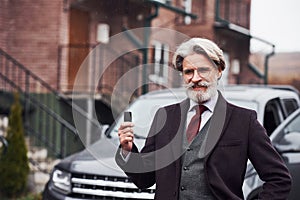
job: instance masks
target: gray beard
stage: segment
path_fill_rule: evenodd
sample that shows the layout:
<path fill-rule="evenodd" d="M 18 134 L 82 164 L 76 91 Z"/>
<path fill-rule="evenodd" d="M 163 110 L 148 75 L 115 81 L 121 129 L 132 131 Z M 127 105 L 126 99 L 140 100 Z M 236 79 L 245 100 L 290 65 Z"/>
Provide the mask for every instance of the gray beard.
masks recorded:
<path fill-rule="evenodd" d="M 202 103 L 207 101 L 211 99 L 211 97 L 212 97 L 217 94 L 217 81 L 212 83 L 207 86 L 207 90 L 205 92 L 201 91 L 195 91 L 191 88 L 193 87 L 188 87 L 186 92 L 188 97 L 192 100 L 197 103 Z"/>

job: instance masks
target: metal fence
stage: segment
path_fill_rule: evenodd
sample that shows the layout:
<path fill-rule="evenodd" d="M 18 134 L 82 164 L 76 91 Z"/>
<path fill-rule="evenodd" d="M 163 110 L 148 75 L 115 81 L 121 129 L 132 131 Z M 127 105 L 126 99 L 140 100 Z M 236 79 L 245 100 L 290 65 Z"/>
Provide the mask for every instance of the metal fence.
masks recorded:
<path fill-rule="evenodd" d="M 83 148 L 83 146 L 80 140 L 76 129 L 71 120 L 68 119 L 60 113 L 60 104 L 65 106 L 72 107 L 83 116 L 86 116 L 86 112 L 82 109 L 63 98 L 62 95 L 16 60 L 1 49 L 0 50 L 0 89 L 2 94 L 1 98 L 5 99 L 12 95 L 13 91 L 20 93 L 22 103 L 24 112 L 23 114 L 25 133 L 31 138 L 36 145 L 44 145 L 49 149 L 54 156 L 62 158 L 70 154 Z M 95 126 L 99 126 L 97 121 L 91 121 Z M 9 107 L 11 102 L 8 102 L 7 108 Z"/>

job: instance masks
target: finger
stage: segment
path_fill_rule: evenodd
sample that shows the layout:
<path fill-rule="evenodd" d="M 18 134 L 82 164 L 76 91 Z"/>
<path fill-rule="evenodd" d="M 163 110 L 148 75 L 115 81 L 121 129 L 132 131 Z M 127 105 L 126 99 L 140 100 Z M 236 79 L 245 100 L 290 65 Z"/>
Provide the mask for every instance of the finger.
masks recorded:
<path fill-rule="evenodd" d="M 121 140 L 126 143 L 131 142 L 133 142 L 133 137 L 129 136 L 125 137 Z"/>
<path fill-rule="evenodd" d="M 127 127 L 123 129 L 119 129 L 118 131 L 118 135 L 120 136 L 124 134 L 131 133 L 129 134 L 133 134 L 133 128 L 131 127 Z"/>
<path fill-rule="evenodd" d="M 121 137 L 120 138 L 120 143 L 121 145 L 131 143 L 129 142 L 133 142 L 134 138 L 133 135 L 125 135 Z"/>
<path fill-rule="evenodd" d="M 134 134 L 129 132 L 122 134 L 118 137 L 121 139 L 132 138 L 134 138 Z"/>
<path fill-rule="evenodd" d="M 135 125 L 131 122 L 125 122 L 121 123 L 121 124 L 119 128 L 119 130 L 120 130 L 124 129 L 128 127 L 132 127 Z"/>

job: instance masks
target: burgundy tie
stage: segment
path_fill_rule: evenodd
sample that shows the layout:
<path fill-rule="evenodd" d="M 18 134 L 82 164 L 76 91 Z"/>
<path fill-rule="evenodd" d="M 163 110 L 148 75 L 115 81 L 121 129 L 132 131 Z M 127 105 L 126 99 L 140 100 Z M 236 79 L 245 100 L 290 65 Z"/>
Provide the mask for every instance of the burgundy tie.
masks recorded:
<path fill-rule="evenodd" d="M 187 139 L 189 143 L 193 140 L 194 137 L 198 134 L 200 125 L 201 123 L 201 115 L 207 108 L 206 106 L 202 105 L 198 105 L 196 106 L 195 107 L 196 113 L 192 118 L 190 122 L 186 131 Z"/>

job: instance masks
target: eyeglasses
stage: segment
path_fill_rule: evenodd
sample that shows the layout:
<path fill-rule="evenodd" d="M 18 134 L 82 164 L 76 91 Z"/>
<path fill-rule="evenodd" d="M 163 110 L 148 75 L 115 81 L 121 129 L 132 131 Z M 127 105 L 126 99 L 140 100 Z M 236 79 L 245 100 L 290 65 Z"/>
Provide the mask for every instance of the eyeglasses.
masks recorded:
<path fill-rule="evenodd" d="M 183 71 L 183 75 L 190 79 L 191 78 L 193 78 L 195 71 L 196 70 L 198 74 L 198 76 L 200 76 L 204 78 L 208 77 L 211 73 L 212 72 L 212 68 L 204 67 L 200 67 L 196 69 L 184 69 Z"/>

